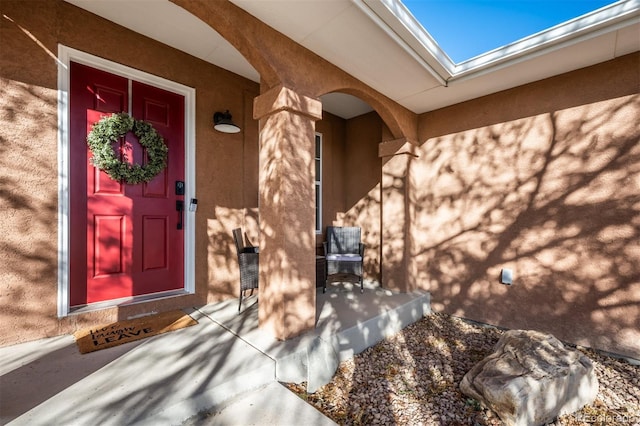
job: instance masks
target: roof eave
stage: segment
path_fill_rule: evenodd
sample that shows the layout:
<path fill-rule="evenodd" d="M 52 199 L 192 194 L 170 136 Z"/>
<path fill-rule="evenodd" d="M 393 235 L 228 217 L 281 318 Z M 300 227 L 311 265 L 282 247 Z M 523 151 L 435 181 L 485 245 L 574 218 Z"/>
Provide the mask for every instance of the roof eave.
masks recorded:
<path fill-rule="evenodd" d="M 492 69 L 499 69 L 514 63 L 535 57 L 541 54 L 564 48 L 588 39 L 626 27 L 640 22 L 640 1 L 632 0 L 607 6 L 590 13 L 524 38 L 515 42 L 462 62 L 455 65 L 455 70 L 450 81 L 459 80 L 463 78 L 469 78 L 473 75 L 488 72 Z"/>
<path fill-rule="evenodd" d="M 424 63 L 428 64 L 430 72 L 437 74 L 436 78 L 444 85 L 453 81 L 470 78 L 475 75 L 481 75 L 507 66 L 534 58 L 541 54 L 566 47 L 584 40 L 640 22 L 640 0 L 628 0 L 615 3 L 491 51 L 459 63 L 454 63 L 435 40 L 415 18 L 400 0 L 352 0 L 387 33 L 392 32 L 396 41 L 405 49 L 410 48 Z"/>

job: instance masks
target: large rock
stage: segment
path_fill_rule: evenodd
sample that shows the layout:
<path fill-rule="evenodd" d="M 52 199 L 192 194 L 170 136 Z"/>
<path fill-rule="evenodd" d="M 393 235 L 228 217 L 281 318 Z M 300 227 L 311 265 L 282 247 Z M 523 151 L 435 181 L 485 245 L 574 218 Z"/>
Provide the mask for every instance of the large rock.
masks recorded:
<path fill-rule="evenodd" d="M 523 330 L 513 330 L 505 332 L 491 354 L 474 366 L 464 377 L 459 387 L 464 394 L 481 402 L 498 414 L 505 424 L 523 426 L 540 425 L 553 421 L 557 416 L 574 412 L 595 399 L 598 392 L 598 381 L 591 361 L 579 351 L 566 347 L 553 336 L 535 331 Z"/>

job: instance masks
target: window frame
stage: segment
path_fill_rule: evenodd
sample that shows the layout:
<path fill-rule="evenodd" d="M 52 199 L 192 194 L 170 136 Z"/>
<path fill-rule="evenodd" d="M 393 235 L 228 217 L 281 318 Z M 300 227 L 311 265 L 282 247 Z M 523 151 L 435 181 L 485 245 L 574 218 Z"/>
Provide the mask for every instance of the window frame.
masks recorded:
<path fill-rule="evenodd" d="M 315 175 L 314 180 L 315 197 L 316 215 L 315 222 L 316 228 L 316 234 L 322 234 L 322 198 L 323 200 L 322 185 L 323 151 L 323 134 L 316 131 L 314 141 L 314 166 L 318 163 L 319 176 Z M 319 157 L 315 156 L 319 154 Z"/>

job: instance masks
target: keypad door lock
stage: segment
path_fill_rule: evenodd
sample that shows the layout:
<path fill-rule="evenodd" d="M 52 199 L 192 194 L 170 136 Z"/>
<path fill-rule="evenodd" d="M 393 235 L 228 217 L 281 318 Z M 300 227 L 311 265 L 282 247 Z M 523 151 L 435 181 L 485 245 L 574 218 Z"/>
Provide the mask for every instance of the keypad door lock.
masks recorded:
<path fill-rule="evenodd" d="M 185 185 L 184 181 L 176 181 L 175 184 L 175 195 L 184 195 L 185 193 Z"/>

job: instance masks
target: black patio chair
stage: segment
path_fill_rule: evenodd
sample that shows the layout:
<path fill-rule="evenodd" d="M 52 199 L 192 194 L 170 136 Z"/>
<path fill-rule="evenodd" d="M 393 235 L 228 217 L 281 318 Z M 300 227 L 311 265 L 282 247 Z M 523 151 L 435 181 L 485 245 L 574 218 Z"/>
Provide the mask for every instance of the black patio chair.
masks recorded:
<path fill-rule="evenodd" d="M 361 229 L 358 227 L 327 227 L 327 231 L 326 240 L 323 244 L 324 248 L 326 271 L 323 292 L 325 292 L 330 276 L 338 274 L 346 274 L 355 275 L 358 279 L 361 289 L 361 293 L 363 293 L 363 273 L 364 245 L 361 241 Z"/>
<path fill-rule="evenodd" d="M 247 290 L 251 290 L 251 295 L 253 294 L 253 290 L 258 288 L 259 265 L 259 251 L 258 247 L 246 245 L 241 228 L 237 228 L 232 231 L 237 251 L 240 275 L 240 287 L 239 306 L 238 311 L 241 312 L 241 306 L 244 295 Z"/>

